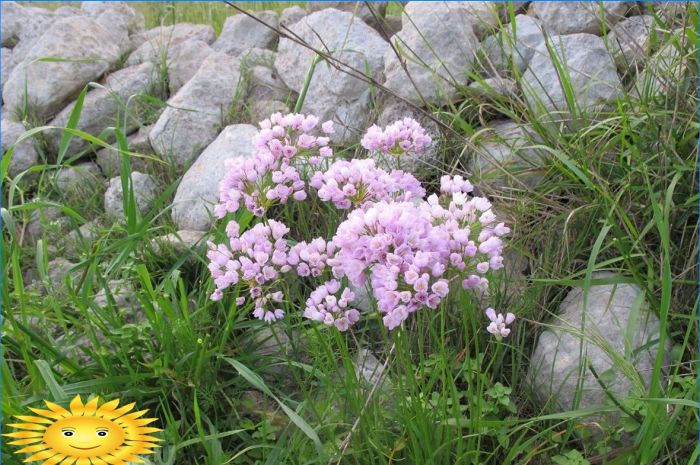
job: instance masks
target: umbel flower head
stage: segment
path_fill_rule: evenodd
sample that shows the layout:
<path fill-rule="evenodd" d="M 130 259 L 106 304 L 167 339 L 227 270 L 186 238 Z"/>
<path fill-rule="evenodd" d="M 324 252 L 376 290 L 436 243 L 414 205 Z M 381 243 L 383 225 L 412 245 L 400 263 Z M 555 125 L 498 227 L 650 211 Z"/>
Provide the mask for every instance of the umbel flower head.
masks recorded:
<path fill-rule="evenodd" d="M 45 401 L 47 409 L 30 408 L 37 416 L 17 416 L 23 423 L 7 424 L 20 431 L 9 433 L 3 435 L 14 439 L 9 444 L 23 447 L 16 452 L 31 454 L 24 462 L 43 461 L 41 465 L 53 465 L 61 463 L 74 463 L 82 465 L 99 464 L 128 465 L 127 463 L 144 463 L 137 455 L 153 453 L 153 448 L 160 447 L 153 443 L 161 440 L 148 434 L 162 430 L 149 425 L 157 418 L 141 418 L 148 410 L 132 412 L 135 404 L 128 404 L 118 408 L 119 400 L 113 400 L 100 405 L 97 396 L 84 404 L 78 394 L 70 403 L 69 410 L 49 401 Z"/>

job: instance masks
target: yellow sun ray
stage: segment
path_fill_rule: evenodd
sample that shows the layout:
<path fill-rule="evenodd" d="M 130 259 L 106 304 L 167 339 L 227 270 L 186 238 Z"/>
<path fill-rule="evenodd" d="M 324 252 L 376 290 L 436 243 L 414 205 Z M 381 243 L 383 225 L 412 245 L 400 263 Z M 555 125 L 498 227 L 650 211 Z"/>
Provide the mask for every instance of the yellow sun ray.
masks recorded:
<path fill-rule="evenodd" d="M 51 449 L 47 450 L 44 450 L 36 453 L 27 458 L 24 462 L 29 462 L 42 460 L 47 459 L 56 455 L 58 453 L 57 452 Z"/>
<path fill-rule="evenodd" d="M 27 422 L 38 423 L 51 424 L 53 423 L 50 419 L 41 417 L 29 416 L 19 415 L 17 415 L 14 417 L 22 421 Z"/>
<path fill-rule="evenodd" d="M 43 434 L 42 436 L 34 438 L 22 439 L 9 442 L 8 443 L 8 444 L 13 445 L 23 445 L 32 444 L 41 441 L 43 441 Z"/>
<path fill-rule="evenodd" d="M 16 452 L 18 453 L 32 453 L 40 451 L 48 448 L 48 445 L 47 445 L 43 443 L 42 444 L 32 445 L 21 449 Z"/>
<path fill-rule="evenodd" d="M 65 459 L 65 455 L 59 454 L 52 457 L 43 462 L 42 465 L 55 465 Z"/>
<path fill-rule="evenodd" d="M 136 404 L 132 403 L 119 407 L 119 400 L 113 400 L 100 405 L 100 397 L 94 397 L 85 403 L 78 394 L 69 402 L 69 410 L 55 403 L 45 401 L 48 410 L 33 408 L 29 409 L 39 416 L 19 415 L 15 417 L 23 423 L 13 423 L 7 425 L 18 430 L 2 435 L 14 439 L 8 443 L 18 447 L 17 453 L 30 455 L 23 462 L 42 462 L 41 465 L 127 465 L 131 463 L 145 463 L 138 455 L 153 454 L 155 449 L 162 446 L 155 444 L 162 440 L 150 434 L 163 430 L 151 425 L 157 418 L 144 418 L 148 410 L 133 411 Z"/>
<path fill-rule="evenodd" d="M 59 405 L 46 400 L 44 401 L 46 405 L 50 410 L 64 418 L 71 415 L 70 412 L 65 409 Z"/>
<path fill-rule="evenodd" d="M 42 431 L 46 429 L 46 426 L 34 424 L 32 423 L 20 423 L 18 424 L 14 423 L 10 423 L 12 424 L 7 424 L 7 426 L 19 429 L 27 430 Z"/>
<path fill-rule="evenodd" d="M 105 414 L 109 412 L 113 412 L 117 407 L 119 403 L 119 402 L 118 398 L 114 400 L 110 401 L 103 404 L 99 407 L 96 413 L 96 416 L 104 416 Z"/>
<path fill-rule="evenodd" d="M 35 413 L 42 416 L 47 418 L 56 420 L 64 417 L 63 416 L 63 415 L 59 413 L 54 412 L 54 411 L 42 409 L 29 407 L 30 410 Z"/>

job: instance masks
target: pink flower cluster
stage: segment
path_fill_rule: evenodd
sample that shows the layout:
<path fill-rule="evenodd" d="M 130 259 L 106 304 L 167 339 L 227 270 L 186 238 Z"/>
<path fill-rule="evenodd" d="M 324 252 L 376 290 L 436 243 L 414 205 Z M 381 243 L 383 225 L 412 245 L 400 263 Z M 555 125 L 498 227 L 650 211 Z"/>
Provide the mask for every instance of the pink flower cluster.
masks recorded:
<path fill-rule="evenodd" d="M 318 124 L 318 118 L 312 115 L 274 113 L 270 118 L 260 122 L 261 129 L 254 139 L 255 152 L 253 158 L 244 161 L 236 160 L 228 162 L 226 174 L 220 184 L 220 203 L 214 207 L 214 214 L 221 219 L 229 212 L 236 212 L 242 205 L 257 216 L 263 216 L 266 210 L 273 205 L 286 203 L 290 197 L 296 200 L 306 199 L 305 184 L 298 170 L 300 166 L 320 164 L 320 159 L 333 156 L 333 150 L 328 146 L 329 140 L 327 136 L 312 135 Z M 329 121 L 322 124 L 322 132 L 329 135 L 334 132 L 333 123 Z"/>
<path fill-rule="evenodd" d="M 306 302 L 306 307 L 304 311 L 304 317 L 329 325 L 334 325 L 339 331 L 345 331 L 358 321 L 360 316 L 359 312 L 356 309 L 348 307 L 356 295 L 348 288 L 344 288 L 338 297 L 341 286 L 340 282 L 336 280 L 331 280 L 317 287 L 310 295 Z"/>
<path fill-rule="evenodd" d="M 373 159 L 354 159 L 350 161 L 336 161 L 325 171 L 316 171 L 308 184 L 318 191 L 318 196 L 322 201 L 333 202 L 336 208 L 343 209 L 354 207 L 361 207 L 378 201 L 395 199 L 408 200 L 412 198 L 421 198 L 425 195 L 425 191 L 418 180 L 412 175 L 399 170 L 393 170 L 389 173 L 382 169 L 376 167 Z"/>
<path fill-rule="evenodd" d="M 418 122 L 411 118 L 405 118 L 390 125 L 383 129 L 376 125 L 371 126 L 363 137 L 361 143 L 364 148 L 370 151 L 377 151 L 383 154 L 401 155 L 404 154 L 419 154 L 425 151 L 429 147 L 432 142 L 431 136 L 427 135 L 424 129 Z"/>
<path fill-rule="evenodd" d="M 260 123 L 261 129 L 254 141 L 256 151 L 253 159 L 231 165 L 220 187 L 220 202 L 214 211 L 220 218 L 243 207 L 262 217 L 270 206 L 286 203 L 290 199 L 305 200 L 307 186 L 316 189 L 321 200 L 332 202 L 339 209 L 353 209 L 337 229 L 331 241 L 321 238 L 295 243 L 287 238 L 289 227 L 268 218 L 242 234 L 234 220 L 226 228 L 229 244 L 209 244 L 209 268 L 216 287 L 211 299 L 220 300 L 224 290 L 233 285 L 244 284 L 254 302 L 254 317 L 270 322 L 284 317 L 282 284 L 289 273 L 312 280 L 325 276 L 329 267 L 334 279 L 326 280 L 311 293 L 306 302 L 304 316 L 345 331 L 359 321 L 360 313 L 350 305 L 356 295 L 345 285 L 364 286 L 368 278 L 384 324 L 389 330 L 398 327 L 413 313 L 423 308 L 437 309 L 448 296 L 462 288 L 488 292 L 488 274 L 503 267 L 503 238 L 511 230 L 497 220 L 487 199 L 469 195 L 473 190 L 471 183 L 460 176 L 443 176 L 440 181 L 441 197 L 434 194 L 424 200 L 425 190 L 414 176 L 399 170 L 388 172 L 377 167 L 373 160 L 338 161 L 306 178 L 310 166 L 319 166 L 321 158 L 332 157 L 328 137 L 313 134 L 318 125 L 318 117 L 278 113 Z M 361 141 L 364 148 L 386 154 L 419 154 L 432 143 L 430 138 L 416 121 L 406 118 L 385 128 L 371 127 Z M 499 338 L 507 336 L 515 316 L 509 312 L 504 316 L 489 308 L 485 313 L 490 321 L 487 331 Z M 321 124 L 322 133 L 333 134 L 332 122 Z M 241 306 L 246 298 L 236 300 Z"/>

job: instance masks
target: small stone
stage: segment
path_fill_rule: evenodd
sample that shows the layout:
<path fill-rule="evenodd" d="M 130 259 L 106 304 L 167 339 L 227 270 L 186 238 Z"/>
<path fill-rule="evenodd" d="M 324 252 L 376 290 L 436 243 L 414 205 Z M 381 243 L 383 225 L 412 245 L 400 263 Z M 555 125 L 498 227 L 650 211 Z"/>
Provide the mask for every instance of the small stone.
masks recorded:
<path fill-rule="evenodd" d="M 8 174 L 11 178 L 15 178 L 21 173 L 38 164 L 39 160 L 39 156 L 34 144 L 33 138 L 27 138 L 15 146 L 8 169 Z M 6 119 L 3 114 L 2 123 L 2 147 L 3 159 L 5 153 L 27 130 L 22 124 Z M 29 175 L 28 180 L 37 176 L 35 175 Z"/>
<path fill-rule="evenodd" d="M 494 102 L 505 100 L 512 100 L 518 97 L 518 88 L 516 82 L 509 79 L 498 77 L 492 78 L 486 78 L 481 81 L 475 81 L 468 86 L 468 91 L 470 95 L 480 100 Z"/>
<path fill-rule="evenodd" d="M 1 70 L 1 84 L 3 88 L 9 76 L 14 66 L 12 59 L 12 49 L 4 47 L 3 46 L 0 64 Z"/>
<path fill-rule="evenodd" d="M 154 28 L 137 35 L 131 39 L 140 44 L 138 47 L 129 57 L 126 62 L 127 66 L 131 66 L 145 62 L 150 62 L 157 65 L 161 63 L 163 57 L 169 55 L 170 48 L 187 40 L 201 40 L 210 45 L 216 37 L 212 26 L 186 23 L 181 23 L 171 26 L 162 26 Z"/>
<path fill-rule="evenodd" d="M 252 141 L 253 136 L 257 133 L 257 129 L 250 125 L 240 124 L 226 127 L 221 133 L 202 153 L 184 175 L 177 189 L 173 202 L 172 213 L 173 221 L 180 230 L 208 231 L 211 226 L 210 212 L 218 201 L 219 195 L 219 185 L 227 170 L 227 160 L 241 160 L 252 157 L 254 152 Z"/>
<path fill-rule="evenodd" d="M 632 397 L 644 396 L 636 387 L 637 378 L 647 387 L 651 381 L 655 360 L 659 351 L 660 323 L 656 315 L 650 312 L 644 298 L 644 292 L 635 284 L 593 284 L 586 298 L 582 288 L 574 288 L 561 303 L 557 318 L 540 336 L 531 359 L 529 381 L 539 399 L 547 403 L 556 411 L 566 411 L 611 405 L 605 388 L 619 401 Z M 613 425 L 619 424 L 620 412 L 615 412 L 600 414 L 598 420 Z M 611 273 L 594 273 L 593 280 L 621 278 Z M 667 338 L 664 350 L 664 366 L 670 365 L 670 343 Z M 587 367 L 588 360 L 604 384 L 605 390 Z M 580 400 L 577 406 L 575 400 L 578 395 Z"/>
<path fill-rule="evenodd" d="M 97 307 L 104 307 L 113 306 L 129 324 L 134 324 L 139 320 L 143 319 L 142 307 L 136 296 L 132 285 L 124 280 L 112 280 L 107 283 L 107 289 L 102 288 L 94 296 L 93 301 Z"/>
<path fill-rule="evenodd" d="M 22 241 L 25 245 L 34 244 L 40 239 L 42 239 L 47 228 L 52 225 L 61 228 L 68 224 L 70 218 L 59 208 L 50 206 L 48 207 L 42 207 L 32 210 L 29 221 L 26 228 L 26 235 Z"/>
<path fill-rule="evenodd" d="M 96 152 L 96 160 L 103 174 L 108 177 L 113 177 L 120 174 L 122 155 L 117 149 L 111 148 L 103 148 Z M 151 146 L 148 136 L 152 126 L 143 126 L 138 131 L 127 138 L 127 142 L 129 151 L 140 155 L 151 156 L 155 154 Z M 129 159 L 132 170 L 143 172 L 150 163 L 146 158 L 133 156 Z"/>
<path fill-rule="evenodd" d="M 375 15 L 382 19 L 385 15 L 387 2 L 370 2 L 369 5 L 364 2 L 353 2 L 343 1 L 339 2 L 325 1 L 321 2 L 311 1 L 306 3 L 309 13 L 330 9 L 351 13 L 352 15 L 357 17 L 374 29 L 378 29 Z"/>
<path fill-rule="evenodd" d="M 518 188 L 535 186 L 541 181 L 547 166 L 547 158 L 546 153 L 529 147 L 538 144 L 539 138 L 530 125 L 516 123 L 509 120 L 503 120 L 490 123 L 488 130 L 482 133 L 482 137 L 476 144 L 478 148 L 472 168 L 472 172 L 480 185 L 487 185 L 493 188 L 513 187 Z"/>
<path fill-rule="evenodd" d="M 175 45 L 169 48 L 168 53 L 168 82 L 171 95 L 173 95 L 195 75 L 201 65 L 207 57 L 213 53 L 213 49 L 204 41 L 197 39 L 191 39 Z"/>
<path fill-rule="evenodd" d="M 165 235 L 154 238 L 151 242 L 151 246 L 155 254 L 157 254 L 164 250 L 170 250 L 179 255 L 183 255 L 190 252 L 198 245 L 203 245 L 202 240 L 206 233 L 202 231 L 181 230 L 174 233 L 170 233 Z"/>
<path fill-rule="evenodd" d="M 382 391 L 391 390 L 392 384 L 385 372 L 383 365 L 371 351 L 365 348 L 360 348 L 355 356 L 354 361 L 355 374 L 358 380 L 364 385 L 366 389 L 371 390 L 374 385 L 378 384 Z"/>
<path fill-rule="evenodd" d="M 285 101 L 289 98 L 290 93 L 285 84 L 277 77 L 272 69 L 268 67 L 259 65 L 253 67 L 250 72 L 250 89 L 248 93 L 248 101 L 255 102 L 265 100 L 272 100 Z"/>
<path fill-rule="evenodd" d="M 309 13 L 301 7 L 294 5 L 296 6 L 288 7 L 281 11 L 279 19 L 279 25 L 289 27 L 297 22 Z"/>
<path fill-rule="evenodd" d="M 131 175 L 132 189 L 135 203 L 141 214 L 144 215 L 148 213 L 154 200 L 157 196 L 156 183 L 151 176 L 135 171 Z M 125 215 L 123 203 L 123 194 L 121 178 L 117 177 L 110 179 L 108 190 L 105 193 L 104 206 L 107 216 L 117 221 L 121 222 L 125 221 Z"/>
<path fill-rule="evenodd" d="M 130 35 L 140 33 L 144 31 L 145 20 L 143 14 L 131 8 L 127 2 L 111 1 L 90 1 L 81 3 L 81 11 L 90 16 L 97 18 L 101 16 L 106 12 L 115 12 L 122 16 Z"/>
<path fill-rule="evenodd" d="M 79 271 L 70 271 L 77 265 L 61 257 L 51 260 L 47 265 L 48 284 L 52 290 L 53 289 L 59 292 L 66 291 L 65 280 L 69 275 L 74 281 L 78 276 Z"/>
<path fill-rule="evenodd" d="M 275 30 L 278 26 L 278 18 L 276 13 L 272 11 L 263 11 L 252 13 L 257 19 L 257 20 L 245 14 L 241 13 L 228 17 L 224 24 L 219 38 L 212 44 L 212 48 L 216 51 L 225 53 L 234 56 L 239 56 L 246 51 L 252 48 L 272 48 L 277 37 Z"/>
<path fill-rule="evenodd" d="M 623 19 L 629 8 L 628 2 L 589 2 L 581 1 L 579 2 L 531 2 L 530 13 L 539 18 L 547 31 L 553 35 L 560 35 L 584 33 L 600 35 L 604 21 L 609 29 L 617 22 Z"/>
<path fill-rule="evenodd" d="M 69 258 L 76 258 L 83 252 L 90 250 L 95 242 L 100 236 L 101 225 L 98 221 L 94 220 L 84 224 L 77 229 L 72 231 L 68 235 L 68 239 L 65 244 L 64 255 Z"/>
<path fill-rule="evenodd" d="M 100 169 L 94 162 L 83 162 L 75 165 L 60 169 L 56 176 L 56 185 L 58 189 L 65 193 L 74 193 L 91 191 L 103 181 Z"/>
<path fill-rule="evenodd" d="M 671 93 L 675 90 L 680 93 L 684 93 L 686 88 L 695 85 L 687 79 L 693 75 L 695 69 L 687 57 L 689 52 L 688 48 L 689 42 L 684 29 L 673 31 L 673 37 L 647 61 L 645 67 L 639 74 L 633 84 L 631 94 L 639 96 L 654 97 Z"/>
<path fill-rule="evenodd" d="M 250 120 L 253 124 L 264 120 L 268 118 L 273 114 L 278 112 L 284 114 L 286 114 L 290 112 L 288 105 L 281 101 L 269 100 L 256 100 L 249 107 Z"/>
<path fill-rule="evenodd" d="M 212 142 L 220 132 L 221 126 L 228 114 L 236 96 L 240 78 L 240 61 L 226 54 L 217 52 L 211 54 L 203 63 L 195 75 L 168 101 L 169 105 L 154 125 L 149 135 L 152 147 L 162 160 L 172 160 L 178 169 L 182 169 L 194 161 L 204 148 Z"/>
<path fill-rule="evenodd" d="M 513 23 L 505 25 L 497 34 L 488 37 L 483 41 L 482 46 L 485 56 L 481 66 L 486 76 L 512 76 L 514 67 L 522 72 L 526 69 L 536 49 L 546 42 L 540 21 L 535 18 L 521 14 L 516 16 Z"/>

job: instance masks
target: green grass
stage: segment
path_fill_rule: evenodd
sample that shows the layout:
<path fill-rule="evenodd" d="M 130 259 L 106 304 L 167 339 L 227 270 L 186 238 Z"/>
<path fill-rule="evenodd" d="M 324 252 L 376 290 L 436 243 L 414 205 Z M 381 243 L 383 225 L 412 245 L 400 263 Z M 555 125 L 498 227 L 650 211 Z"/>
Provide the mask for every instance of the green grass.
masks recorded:
<path fill-rule="evenodd" d="M 524 101 L 479 103 L 466 99 L 461 104 L 432 109 L 435 115 L 456 130 L 443 144 L 444 171 L 463 172 L 473 154 L 463 142 L 478 140 L 483 115 L 501 113 L 514 120 L 531 123 L 550 159 L 541 181 L 530 189 L 514 179 L 511 188 L 493 188 L 476 178 L 471 180 L 493 198 L 497 210 L 510 217 L 514 233 L 509 247 L 530 259 L 526 277 L 503 275 L 492 297 L 496 308 L 512 311 L 520 317 L 511 336 L 499 343 L 484 334 L 480 303 L 462 293 L 437 312 L 417 312 L 403 329 L 388 333 L 374 316 L 346 335 L 311 323 L 300 316 L 311 283 L 304 281 L 290 283 L 286 296 L 286 320 L 271 327 L 250 317 L 250 309 L 235 306 L 236 288 L 218 303 L 208 299 L 213 289 L 202 246 L 183 254 L 153 250 L 151 239 L 174 230 L 167 211 L 179 178 L 159 163 L 152 167 L 163 192 L 150 211 L 138 212 L 131 194 L 129 146 L 118 122 L 113 139 L 123 154 L 121 176 L 125 192 L 123 225 L 105 221 L 96 241 L 84 248 L 63 288 L 29 286 L 31 275 L 46 278 L 48 260 L 62 254 L 68 232 L 89 220 L 104 220 L 99 195 L 78 199 L 62 196 L 50 183 L 57 169 L 72 162 L 76 154 L 61 153 L 57 160 L 33 168 L 39 178 L 35 185 L 7 177 L 3 162 L 2 413 L 6 420 L 45 399 L 64 403 L 77 393 L 133 402 L 161 420 L 163 448 L 145 459 L 154 464 L 506 464 L 690 464 L 698 461 L 697 181 L 697 34 L 687 25 L 689 40 L 679 57 L 688 72 L 663 95 L 624 96 L 611 111 L 593 120 L 578 112 L 584 122 L 565 134 L 542 122 Z M 581 409 L 555 413 L 536 399 L 525 383 L 533 345 L 572 285 L 590 286 L 593 271 L 618 271 L 640 287 L 672 344 L 670 376 L 662 376 L 660 354 L 648 389 L 621 402 L 629 412 L 623 425 L 631 446 L 620 444 L 621 424 L 602 424 L 607 440 L 587 439 L 579 422 L 595 412 Z M 342 219 L 327 205 L 312 199 L 277 209 L 273 214 L 293 226 L 292 236 L 300 240 L 330 234 Z M 171 21 L 206 22 L 219 28 L 230 9 L 220 4 L 173 4 L 139 4 L 150 26 Z M 134 321 L 109 296 L 106 306 L 97 306 L 94 296 L 118 278 L 132 286 L 143 317 Z M 370 349 L 387 368 L 377 389 L 356 376 L 352 362 L 359 348 Z M 69 218 L 47 223 L 37 244 L 22 240 L 32 210 L 58 205 Z M 262 352 L 262 336 L 283 342 L 284 350 Z M 208 237 L 222 241 L 224 222 L 217 222 Z M 2 445 L 3 460 L 19 463 L 10 446 Z M 65 133 L 106 145 L 70 126 Z M 254 224 L 250 214 L 236 215 L 242 229 Z M 697 10 L 694 6 L 684 24 L 697 24 Z M 338 147 L 339 154 L 354 155 L 358 147 Z M 26 134 L 29 138 L 44 131 L 41 125 Z"/>

